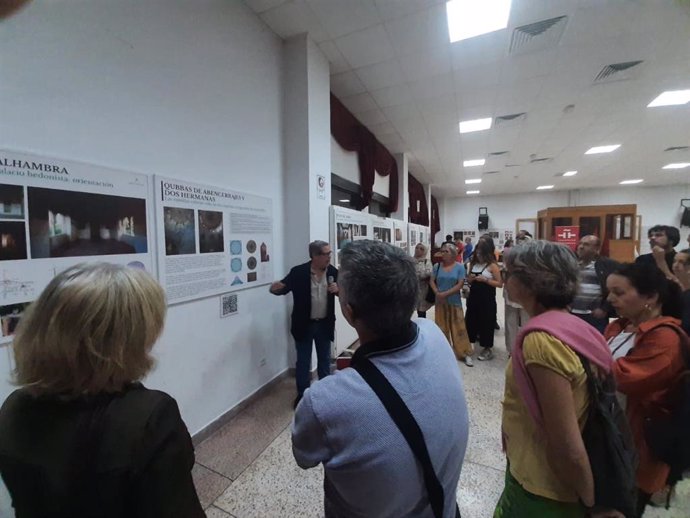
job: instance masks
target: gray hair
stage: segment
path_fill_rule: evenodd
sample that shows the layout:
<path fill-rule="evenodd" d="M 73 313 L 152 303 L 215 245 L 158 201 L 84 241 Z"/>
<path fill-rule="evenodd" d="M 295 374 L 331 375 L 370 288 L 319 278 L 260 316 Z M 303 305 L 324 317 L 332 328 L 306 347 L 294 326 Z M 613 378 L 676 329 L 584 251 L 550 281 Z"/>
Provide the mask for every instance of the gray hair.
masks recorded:
<path fill-rule="evenodd" d="M 457 247 L 454 244 L 450 243 L 445 243 L 440 247 L 442 248 L 446 247 L 450 252 L 451 256 L 455 258 L 457 257 L 458 253 Z"/>
<path fill-rule="evenodd" d="M 315 240 L 309 244 L 309 257 L 312 258 L 317 255 L 321 254 L 322 249 L 326 246 L 329 246 L 329 243 L 321 240 Z"/>
<path fill-rule="evenodd" d="M 513 247 L 504 259 L 510 275 L 515 277 L 534 294 L 537 302 L 547 309 L 567 307 L 572 301 L 578 289 L 579 270 L 576 255 L 566 246 L 543 240 L 530 240 Z"/>
<path fill-rule="evenodd" d="M 341 252 L 339 278 L 341 304 L 350 304 L 354 317 L 362 322 L 367 329 L 378 336 L 382 336 L 399 333 L 409 321 L 417 302 L 418 286 L 414 260 L 401 249 L 387 243 L 368 240 L 361 240 L 350 243 Z"/>

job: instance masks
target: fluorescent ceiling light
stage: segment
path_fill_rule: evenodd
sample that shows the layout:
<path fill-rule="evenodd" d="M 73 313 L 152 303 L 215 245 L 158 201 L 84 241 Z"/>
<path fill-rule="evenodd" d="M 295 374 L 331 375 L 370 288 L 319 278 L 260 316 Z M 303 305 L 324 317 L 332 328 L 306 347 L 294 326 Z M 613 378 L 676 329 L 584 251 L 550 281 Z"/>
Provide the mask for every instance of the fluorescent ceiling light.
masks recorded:
<path fill-rule="evenodd" d="M 577 171 L 567 171 L 563 173 L 563 176 L 566 177 L 574 176 L 579 172 Z"/>
<path fill-rule="evenodd" d="M 675 163 L 667 164 L 667 165 L 662 168 L 664 169 L 682 169 L 688 167 L 690 167 L 690 163 L 686 162 L 687 163 Z"/>
<path fill-rule="evenodd" d="M 465 182 L 465 184 L 478 184 L 482 182 L 482 180 L 480 179 L 466 179 Z"/>
<path fill-rule="evenodd" d="M 535 188 L 538 190 L 548 190 L 553 188 L 555 186 L 553 185 L 542 185 Z"/>
<path fill-rule="evenodd" d="M 481 192 L 478 190 L 470 190 L 466 191 L 466 194 L 470 195 L 471 194 L 478 194 Z"/>
<path fill-rule="evenodd" d="M 463 162 L 463 166 L 466 167 L 483 166 L 485 163 L 485 159 L 475 159 L 471 160 L 467 160 Z"/>
<path fill-rule="evenodd" d="M 462 121 L 459 124 L 459 129 L 460 133 L 466 133 L 485 130 L 490 129 L 492 125 L 492 118 L 485 118 L 481 119 Z"/>
<path fill-rule="evenodd" d="M 654 107 L 674 105 L 682 105 L 690 102 L 690 90 L 678 90 L 674 91 L 667 91 L 662 93 L 648 104 L 647 107 Z"/>
<path fill-rule="evenodd" d="M 351 201 L 348 199 L 340 199 L 339 202 L 344 203 L 348 203 Z"/>
<path fill-rule="evenodd" d="M 620 182 L 621 185 L 625 185 L 636 184 L 643 182 L 643 179 L 633 179 L 629 180 L 625 180 Z"/>
<path fill-rule="evenodd" d="M 611 145 L 599 146 L 593 147 L 586 151 L 585 154 L 591 154 L 608 153 L 613 151 L 619 148 L 621 144 L 617 144 L 615 145 Z"/>
<path fill-rule="evenodd" d="M 507 28 L 510 13 L 511 0 L 451 0 L 446 4 L 449 33 L 451 43 Z"/>

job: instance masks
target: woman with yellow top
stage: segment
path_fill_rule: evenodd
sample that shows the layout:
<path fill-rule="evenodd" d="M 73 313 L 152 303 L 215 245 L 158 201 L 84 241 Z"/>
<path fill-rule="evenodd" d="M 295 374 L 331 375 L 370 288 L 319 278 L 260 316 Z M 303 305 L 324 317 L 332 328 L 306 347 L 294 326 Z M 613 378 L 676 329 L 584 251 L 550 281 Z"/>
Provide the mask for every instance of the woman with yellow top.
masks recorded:
<path fill-rule="evenodd" d="M 506 285 L 513 300 L 521 305 L 530 316 L 530 320 L 518 336 L 512 357 L 507 366 L 502 422 L 504 445 L 508 461 L 504 491 L 496 507 L 494 518 L 578 518 L 589 516 L 624 517 L 615 511 L 594 514 L 594 478 L 582 435 L 589 409 L 589 394 L 586 374 L 577 353 L 581 354 L 606 373 L 612 369 L 612 359 L 606 343 L 595 329 L 569 314 L 567 308 L 577 291 L 578 265 L 574 254 L 564 246 L 545 241 L 529 241 L 512 248 L 506 259 Z"/>

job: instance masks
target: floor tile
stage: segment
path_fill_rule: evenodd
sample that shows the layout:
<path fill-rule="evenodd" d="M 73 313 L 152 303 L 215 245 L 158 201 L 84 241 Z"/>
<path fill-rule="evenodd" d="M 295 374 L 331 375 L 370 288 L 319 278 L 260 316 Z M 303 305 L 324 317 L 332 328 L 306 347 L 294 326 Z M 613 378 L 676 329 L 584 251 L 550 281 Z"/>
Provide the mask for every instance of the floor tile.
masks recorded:
<path fill-rule="evenodd" d="M 466 461 L 463 465 L 457 496 L 458 502 L 462 516 L 472 518 L 491 518 L 504 486 L 504 472 L 491 468 Z"/>
<path fill-rule="evenodd" d="M 230 514 L 214 506 L 212 506 L 206 509 L 206 518 L 235 518 Z"/>
<path fill-rule="evenodd" d="M 292 405 L 295 392 L 293 378 L 287 378 L 276 385 L 272 391 L 239 414 L 230 422 L 198 446 L 196 450 L 196 459 L 198 463 L 234 481 L 265 449 L 291 421 L 293 413 Z"/>
<path fill-rule="evenodd" d="M 208 469 L 196 463 L 193 469 L 192 474 L 194 482 L 201 504 L 205 508 L 212 504 L 213 502 L 233 481 Z"/>
<path fill-rule="evenodd" d="M 290 435 L 290 431 L 288 427 L 259 457 L 216 501 L 214 505 L 238 518 L 271 517 L 284 517 L 319 518 L 323 516 L 323 470 L 321 466 L 307 470 L 303 470 L 297 466 L 292 455 Z"/>

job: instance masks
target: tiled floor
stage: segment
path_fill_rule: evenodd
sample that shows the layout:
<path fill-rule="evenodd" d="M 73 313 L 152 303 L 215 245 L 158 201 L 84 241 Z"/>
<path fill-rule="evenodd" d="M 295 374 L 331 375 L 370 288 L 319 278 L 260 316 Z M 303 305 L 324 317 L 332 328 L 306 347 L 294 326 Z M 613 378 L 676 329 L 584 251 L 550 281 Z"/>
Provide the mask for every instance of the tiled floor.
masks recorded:
<path fill-rule="evenodd" d="M 197 463 L 194 474 L 199 494 L 210 518 L 319 518 L 323 516 L 321 467 L 305 471 L 296 466 L 292 456 L 289 429 L 292 416 L 292 401 L 294 397 L 294 379 L 284 379 L 264 397 L 246 409 L 197 448 Z M 490 518 L 503 486 L 505 459 L 501 451 L 500 420 L 504 371 L 507 360 L 502 329 L 496 333 L 495 359 L 488 362 L 475 361 L 475 367 L 471 368 L 461 365 L 470 413 L 470 438 L 457 495 L 463 518 Z M 690 518 L 690 480 L 679 487 L 672 509 L 648 508 L 645 518 Z M 499 322 L 503 328 L 502 313 L 499 309 Z"/>

